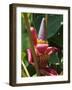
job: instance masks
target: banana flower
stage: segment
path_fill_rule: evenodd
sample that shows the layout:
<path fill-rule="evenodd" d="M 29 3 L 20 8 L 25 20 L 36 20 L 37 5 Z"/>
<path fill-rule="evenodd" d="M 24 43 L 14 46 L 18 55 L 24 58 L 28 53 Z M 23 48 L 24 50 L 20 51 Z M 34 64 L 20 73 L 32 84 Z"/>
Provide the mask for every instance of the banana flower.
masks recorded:
<path fill-rule="evenodd" d="M 30 28 L 30 29 L 32 36 L 34 47 L 36 55 L 39 59 L 37 62 L 38 62 L 39 67 L 41 75 L 45 76 L 44 75 L 50 76 L 57 75 L 58 75 L 57 71 L 53 68 L 51 68 L 48 66 L 48 62 L 50 57 L 52 54 L 57 52 L 58 50 L 58 48 L 49 46 L 47 39 L 47 32 L 45 28 L 45 19 L 43 18 L 41 22 L 41 23 L 38 36 L 37 35 L 36 29 L 33 27 Z M 32 54 L 30 47 L 28 50 L 27 48 L 28 59 L 29 63 L 33 65 L 34 67 L 34 62 Z"/>

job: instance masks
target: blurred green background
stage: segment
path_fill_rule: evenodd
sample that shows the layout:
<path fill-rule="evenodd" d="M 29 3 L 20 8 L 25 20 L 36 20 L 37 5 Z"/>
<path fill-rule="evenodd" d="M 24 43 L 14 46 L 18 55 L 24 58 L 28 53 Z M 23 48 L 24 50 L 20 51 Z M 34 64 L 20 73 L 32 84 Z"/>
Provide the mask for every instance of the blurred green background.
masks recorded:
<path fill-rule="evenodd" d="M 50 46 L 54 46 L 60 49 L 60 52 L 58 53 L 53 54 L 50 59 L 48 63 L 49 67 L 53 67 L 57 69 L 58 74 L 60 74 L 63 70 L 63 15 L 49 14 L 48 15 L 46 14 L 47 15 L 43 14 L 31 13 L 26 14 L 28 15 L 28 18 L 30 25 L 35 27 L 37 31 L 37 33 L 38 33 L 40 26 L 41 21 L 43 17 L 47 17 L 47 21 L 46 28 L 48 30 L 47 37 L 48 42 Z M 25 23 L 24 17 L 23 14 L 25 13 L 21 13 L 21 33 L 22 31 L 21 35 L 22 33 L 21 37 L 22 35 L 21 40 L 21 53 L 22 59 L 24 63 L 24 64 L 28 71 L 31 77 L 32 76 L 36 76 L 36 72 L 33 66 L 28 63 L 28 59 L 26 49 L 29 48 L 30 48 L 29 37 L 27 31 L 27 29 Z M 25 72 L 23 65 L 22 68 L 21 73 L 22 77 L 27 77 L 26 73 Z"/>

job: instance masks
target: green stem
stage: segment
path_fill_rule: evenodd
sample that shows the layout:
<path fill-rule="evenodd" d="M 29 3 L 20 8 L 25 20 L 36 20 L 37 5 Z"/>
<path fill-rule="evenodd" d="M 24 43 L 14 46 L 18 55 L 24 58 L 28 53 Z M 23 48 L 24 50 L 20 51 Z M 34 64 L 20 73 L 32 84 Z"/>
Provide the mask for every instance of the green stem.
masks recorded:
<path fill-rule="evenodd" d="M 21 61 L 23 67 L 27 76 L 30 77 L 30 75 L 23 61 Z"/>
<path fill-rule="evenodd" d="M 31 31 L 30 33 L 30 23 L 29 23 L 27 14 L 26 13 L 22 15 L 24 15 L 24 18 L 27 29 L 29 36 L 31 48 L 32 53 L 34 61 L 36 71 L 38 76 L 40 76 L 40 74 L 38 64 L 37 59 L 38 61 L 38 59 L 35 52 L 33 43 Z"/>

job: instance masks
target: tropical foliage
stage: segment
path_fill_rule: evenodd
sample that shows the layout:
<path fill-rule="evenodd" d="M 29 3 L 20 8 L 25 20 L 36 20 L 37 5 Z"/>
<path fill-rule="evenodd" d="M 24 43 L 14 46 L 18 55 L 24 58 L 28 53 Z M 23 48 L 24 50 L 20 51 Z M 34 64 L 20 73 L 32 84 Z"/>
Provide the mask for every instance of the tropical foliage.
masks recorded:
<path fill-rule="evenodd" d="M 47 35 L 47 40 L 50 46 L 55 47 L 59 49 L 59 52 L 53 53 L 49 59 L 48 64 L 47 62 L 48 66 L 49 67 L 55 69 L 57 71 L 58 75 L 62 75 L 63 73 L 63 23 L 62 25 L 63 20 L 63 16 L 61 15 L 47 14 L 49 15 L 41 14 L 29 13 L 27 14 L 30 25 L 36 29 L 37 33 L 38 34 L 41 22 L 43 17 L 47 18 L 46 19 L 46 23 Z M 33 77 L 37 76 L 36 70 L 35 69 L 33 65 L 29 63 L 28 58 L 27 49 L 30 48 L 29 38 L 26 25 L 25 22 L 24 13 L 22 13 L 21 16 L 21 31 L 22 29 L 21 33 L 22 31 L 21 44 L 21 48 L 22 46 L 21 51 L 22 63 L 21 68 L 22 66 L 21 72 L 21 76 L 23 77 L 27 77 L 31 76 Z"/>

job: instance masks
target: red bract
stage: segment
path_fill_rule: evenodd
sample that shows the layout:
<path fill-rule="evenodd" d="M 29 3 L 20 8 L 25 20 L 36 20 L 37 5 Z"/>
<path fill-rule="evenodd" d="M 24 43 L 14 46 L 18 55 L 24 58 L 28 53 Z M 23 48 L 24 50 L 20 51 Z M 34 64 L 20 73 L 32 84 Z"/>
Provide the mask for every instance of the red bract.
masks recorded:
<path fill-rule="evenodd" d="M 45 47 L 43 43 L 43 45 L 41 44 L 37 46 L 35 46 L 35 52 L 37 56 L 40 60 L 39 63 L 40 67 L 43 67 L 47 65 L 47 62 L 49 58 L 51 55 L 52 54 L 56 52 L 57 52 L 57 48 L 53 47 L 48 47 L 46 44 Z M 28 56 L 28 60 L 30 64 L 33 64 L 34 63 L 32 55 L 31 49 L 27 49 Z"/>
<path fill-rule="evenodd" d="M 47 54 L 44 55 L 40 56 L 42 55 L 37 56 L 40 58 L 40 60 L 38 64 L 40 69 L 40 74 L 43 75 L 53 76 L 54 75 L 58 75 L 57 71 L 55 69 L 47 67 L 47 58 L 51 56 L 46 55 L 48 56 L 46 59 L 45 55 Z M 34 63 L 32 55 L 31 49 L 27 49 L 28 57 L 28 59 L 29 63 L 33 65 L 34 67 Z M 50 50 L 49 48 L 49 52 L 52 52 Z M 41 49 L 42 49 L 42 48 L 41 47 Z M 45 57 L 43 57 L 43 56 L 44 56 Z M 42 58 L 41 58 L 41 57 L 42 57 Z"/>
<path fill-rule="evenodd" d="M 57 71 L 55 69 L 46 67 L 45 68 L 41 68 L 40 71 L 40 72 L 42 75 L 46 75 L 51 76 L 58 75 Z"/>
<path fill-rule="evenodd" d="M 49 47 L 48 44 L 37 44 L 36 48 L 37 50 L 36 54 L 37 52 L 38 56 L 40 53 L 40 55 L 47 54 L 49 56 L 53 53 L 58 51 L 58 49 L 54 47 Z"/>
<path fill-rule="evenodd" d="M 29 63 L 32 64 L 34 63 L 32 55 L 31 49 L 27 49 L 28 59 Z"/>
<path fill-rule="evenodd" d="M 37 36 L 36 29 L 34 27 L 30 27 L 31 35 L 32 33 L 33 44 L 36 45 L 37 45 Z"/>
<path fill-rule="evenodd" d="M 43 53 L 44 55 L 48 47 L 48 44 L 37 44 L 36 47 L 37 52 L 38 56 L 40 53 L 42 55 Z"/>

